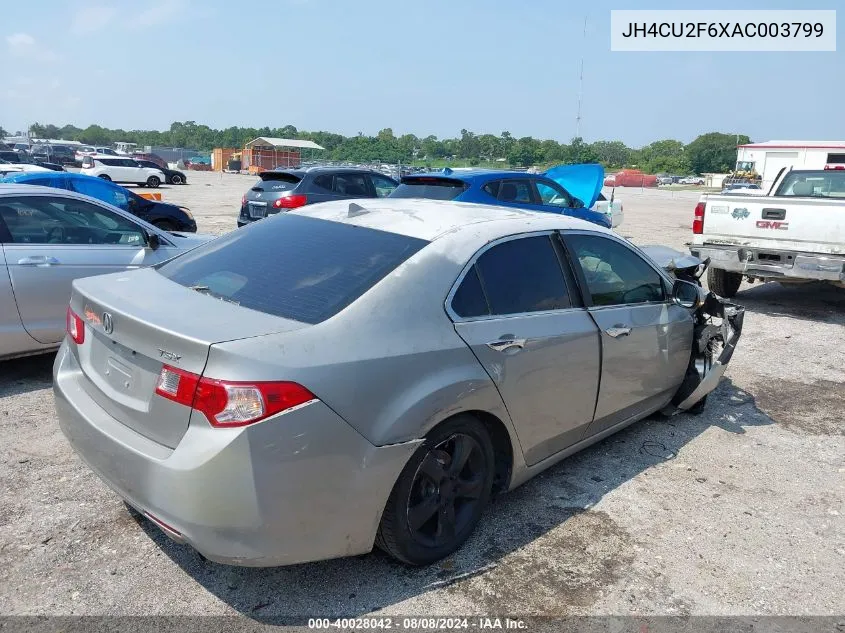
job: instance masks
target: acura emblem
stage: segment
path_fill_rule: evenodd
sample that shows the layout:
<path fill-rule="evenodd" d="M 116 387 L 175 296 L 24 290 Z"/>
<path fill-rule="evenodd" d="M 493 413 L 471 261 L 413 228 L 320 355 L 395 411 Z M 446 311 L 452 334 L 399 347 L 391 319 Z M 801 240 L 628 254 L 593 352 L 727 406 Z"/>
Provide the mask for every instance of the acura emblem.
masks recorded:
<path fill-rule="evenodd" d="M 105 334 L 111 334 L 113 331 L 113 318 L 111 314 L 105 311 L 102 316 L 102 323 Z"/>

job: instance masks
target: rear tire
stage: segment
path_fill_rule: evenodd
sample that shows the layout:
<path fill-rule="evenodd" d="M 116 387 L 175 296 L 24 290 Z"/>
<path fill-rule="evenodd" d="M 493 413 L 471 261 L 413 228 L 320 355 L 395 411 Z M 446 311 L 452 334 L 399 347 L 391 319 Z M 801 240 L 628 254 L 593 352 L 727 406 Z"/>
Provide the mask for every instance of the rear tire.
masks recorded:
<path fill-rule="evenodd" d="M 150 188 L 157 188 L 161 185 L 161 180 L 156 176 L 150 176 L 146 182 L 146 186 Z"/>
<path fill-rule="evenodd" d="M 726 298 L 731 298 L 735 296 L 742 282 L 742 274 L 714 268 L 708 268 L 708 283 L 709 289 L 717 295 Z"/>
<path fill-rule="evenodd" d="M 98 176 L 98 177 L 106 181 L 110 181 L 112 180 L 109 176 L 105 174 L 102 174 Z"/>
<path fill-rule="evenodd" d="M 394 486 L 384 510 L 375 545 L 401 562 L 412 565 L 428 565 L 451 554 L 460 548 L 474 530 L 491 496 L 495 466 L 493 445 L 484 424 L 471 415 L 461 414 L 434 429 L 407 463 Z M 412 528 L 411 522 L 414 513 L 417 517 Z"/>

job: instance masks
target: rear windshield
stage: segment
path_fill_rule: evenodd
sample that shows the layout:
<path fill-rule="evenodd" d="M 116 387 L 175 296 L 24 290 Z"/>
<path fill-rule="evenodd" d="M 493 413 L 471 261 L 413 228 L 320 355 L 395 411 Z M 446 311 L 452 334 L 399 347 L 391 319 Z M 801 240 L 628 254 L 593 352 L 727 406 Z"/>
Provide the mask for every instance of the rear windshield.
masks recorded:
<path fill-rule="evenodd" d="M 347 307 L 398 266 L 426 245 L 426 241 L 393 233 L 287 213 L 232 232 L 158 267 L 159 273 L 179 284 L 250 309 L 281 317 L 311 324 L 326 320 Z"/>
<path fill-rule="evenodd" d="M 286 191 L 294 188 L 301 181 L 301 177 L 295 174 L 286 172 L 273 172 L 267 171 L 260 174 L 261 179 L 254 185 L 253 189 L 264 191 L 266 190 L 281 191 Z"/>
<path fill-rule="evenodd" d="M 446 178 L 426 177 L 407 177 L 402 179 L 401 184 L 387 197 L 394 198 L 419 198 L 443 200 L 453 200 L 467 188 L 465 183 L 459 180 Z"/>
<path fill-rule="evenodd" d="M 796 197 L 845 198 L 845 170 L 826 170 L 822 171 L 793 171 L 786 175 L 777 190 L 775 196 Z"/>

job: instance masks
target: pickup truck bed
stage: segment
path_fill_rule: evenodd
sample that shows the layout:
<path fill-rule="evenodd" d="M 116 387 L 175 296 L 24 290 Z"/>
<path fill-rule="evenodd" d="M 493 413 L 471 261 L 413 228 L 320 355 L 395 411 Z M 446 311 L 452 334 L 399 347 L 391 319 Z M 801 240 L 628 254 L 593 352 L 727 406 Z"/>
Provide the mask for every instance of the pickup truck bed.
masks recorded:
<path fill-rule="evenodd" d="M 744 276 L 752 280 L 791 282 L 823 280 L 845 287 L 845 197 L 830 197 L 704 195 L 696 207 L 690 253 L 702 259 L 711 258 L 708 279 L 711 290 L 722 296 L 731 297 L 736 293 Z"/>

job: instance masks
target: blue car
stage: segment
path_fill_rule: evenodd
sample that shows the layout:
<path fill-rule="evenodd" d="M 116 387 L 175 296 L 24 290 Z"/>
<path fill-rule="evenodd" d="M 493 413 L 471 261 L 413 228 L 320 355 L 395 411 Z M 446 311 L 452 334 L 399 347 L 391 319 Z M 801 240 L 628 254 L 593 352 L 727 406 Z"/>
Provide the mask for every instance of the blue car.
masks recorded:
<path fill-rule="evenodd" d="M 609 228 L 613 225 L 610 215 L 590 209 L 599 198 L 605 172 L 600 164 L 582 164 L 555 167 L 542 174 L 514 171 L 482 170 L 454 170 L 447 168 L 439 172 L 414 174 L 402 178 L 400 184 L 388 197 L 395 198 L 423 198 L 489 204 L 556 213 L 578 218 Z"/>
<path fill-rule="evenodd" d="M 8 175 L 0 180 L 5 183 L 15 183 L 45 186 L 77 192 L 111 204 L 132 214 L 163 230 L 195 233 L 197 229 L 195 220 L 187 208 L 147 199 L 115 183 L 96 177 L 67 172 L 22 172 Z"/>

